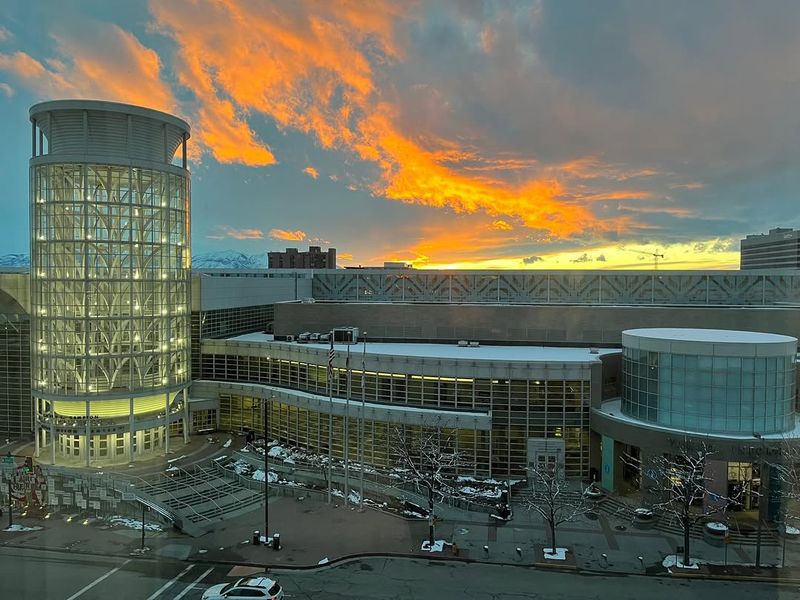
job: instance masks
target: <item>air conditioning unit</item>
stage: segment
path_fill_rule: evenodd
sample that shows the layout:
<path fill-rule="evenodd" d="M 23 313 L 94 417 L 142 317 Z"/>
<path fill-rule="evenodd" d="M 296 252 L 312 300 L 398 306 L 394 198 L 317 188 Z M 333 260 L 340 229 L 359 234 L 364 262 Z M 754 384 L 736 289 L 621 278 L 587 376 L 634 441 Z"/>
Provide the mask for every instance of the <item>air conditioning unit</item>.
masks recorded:
<path fill-rule="evenodd" d="M 477 341 L 470 341 L 469 343 L 469 347 L 479 347 L 480 345 L 481 344 Z"/>
<path fill-rule="evenodd" d="M 295 336 L 293 335 L 287 335 L 285 339 L 286 339 L 287 342 L 294 342 L 295 340 Z"/>
<path fill-rule="evenodd" d="M 465 347 L 469 346 L 469 342 L 466 340 L 459 340 L 456 344 L 460 347 Z"/>

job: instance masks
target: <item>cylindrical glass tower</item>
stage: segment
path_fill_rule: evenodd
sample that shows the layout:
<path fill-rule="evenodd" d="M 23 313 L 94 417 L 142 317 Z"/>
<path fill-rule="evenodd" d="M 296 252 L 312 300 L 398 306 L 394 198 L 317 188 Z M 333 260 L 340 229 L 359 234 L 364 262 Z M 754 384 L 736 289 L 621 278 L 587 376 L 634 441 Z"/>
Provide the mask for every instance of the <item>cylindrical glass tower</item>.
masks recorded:
<path fill-rule="evenodd" d="M 31 364 L 32 392 L 37 423 L 36 450 L 48 447 L 52 463 L 79 464 L 123 462 L 169 450 L 168 424 L 187 430 L 187 390 L 190 380 L 190 175 L 186 167 L 186 142 L 191 132 L 187 123 L 173 116 L 145 108 L 100 101 L 67 100 L 39 103 L 31 108 L 32 156 L 30 163 L 31 281 Z M 178 147 L 181 151 L 181 165 L 172 164 Z"/>

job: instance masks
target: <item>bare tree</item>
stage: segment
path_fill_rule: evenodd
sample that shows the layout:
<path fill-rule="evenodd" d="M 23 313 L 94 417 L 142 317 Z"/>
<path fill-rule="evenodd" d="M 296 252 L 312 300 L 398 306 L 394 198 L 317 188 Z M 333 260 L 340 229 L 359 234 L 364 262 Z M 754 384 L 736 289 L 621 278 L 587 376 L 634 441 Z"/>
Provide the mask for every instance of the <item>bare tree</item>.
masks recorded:
<path fill-rule="evenodd" d="M 531 488 L 530 492 L 525 499 L 525 507 L 539 514 L 548 525 L 552 552 L 556 553 L 556 530 L 558 526 L 572 521 L 590 508 L 589 502 L 581 491 L 571 491 L 568 483 L 563 474 L 563 469 L 556 464 L 550 463 L 528 468 L 529 480 Z"/>
<path fill-rule="evenodd" d="M 724 514 L 729 506 L 737 501 L 735 498 L 719 495 L 710 490 L 708 484 L 713 482 L 706 469 L 706 462 L 715 454 L 702 445 L 695 451 L 684 445 L 677 449 L 677 453 L 669 455 L 654 455 L 644 464 L 640 458 L 627 455 L 623 456 L 623 461 L 637 471 L 643 493 L 649 493 L 652 499 L 651 508 L 655 511 L 668 514 L 680 523 L 683 531 L 684 544 L 683 564 L 688 566 L 690 562 L 690 533 L 693 526 L 711 516 Z"/>
<path fill-rule="evenodd" d="M 463 460 L 461 454 L 456 451 L 453 437 L 445 434 L 440 429 L 422 430 L 417 437 L 399 428 L 393 430 L 390 449 L 401 469 L 400 476 L 403 480 L 412 482 L 426 490 L 428 501 L 429 544 L 434 545 L 434 512 L 435 502 L 454 490 L 452 480 Z"/>
<path fill-rule="evenodd" d="M 781 518 L 785 527 L 789 520 L 800 521 L 800 439 L 796 438 L 784 439 L 781 449 L 778 462 L 768 462 L 769 469 L 781 483 L 781 499 L 780 506 Z"/>

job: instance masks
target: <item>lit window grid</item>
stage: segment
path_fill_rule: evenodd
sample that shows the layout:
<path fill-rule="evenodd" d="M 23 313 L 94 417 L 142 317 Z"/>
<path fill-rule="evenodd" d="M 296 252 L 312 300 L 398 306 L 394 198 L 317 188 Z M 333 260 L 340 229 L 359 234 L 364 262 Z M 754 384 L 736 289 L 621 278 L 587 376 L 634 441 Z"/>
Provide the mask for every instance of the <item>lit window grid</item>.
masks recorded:
<path fill-rule="evenodd" d="M 33 430 L 33 420 L 31 408 L 30 367 L 29 355 L 30 345 L 30 323 L 27 315 L 7 314 L 0 314 L 0 432 L 6 435 L 16 436 L 27 435 Z"/>
<path fill-rule="evenodd" d="M 647 351 L 626 347 L 623 352 L 623 413 L 629 416 L 668 427 L 713 433 L 778 433 L 787 431 L 794 427 L 796 378 L 794 355 L 771 357 L 738 357 L 689 355 Z"/>
<path fill-rule="evenodd" d="M 188 383 L 189 320 L 188 217 L 188 179 L 182 176 L 150 169 L 103 165 L 51 164 L 32 168 L 32 211 L 33 235 L 32 292 L 35 388 L 45 393 L 97 393 L 165 387 Z"/>
<path fill-rule="evenodd" d="M 380 467 L 390 467 L 398 464 L 398 458 L 392 454 L 393 436 L 397 430 L 411 443 L 421 435 L 434 432 L 453 439 L 453 449 L 474 460 L 467 460 L 452 474 L 482 477 L 492 476 L 489 469 L 490 439 L 489 432 L 472 429 L 433 428 L 419 426 L 399 425 L 368 419 L 364 419 L 364 463 Z M 327 414 L 271 400 L 268 421 L 270 439 L 324 456 L 328 455 L 329 419 Z M 220 394 L 220 429 L 230 431 L 252 430 L 259 435 L 263 435 L 263 399 L 233 394 Z M 335 459 L 344 459 L 344 417 L 335 415 L 332 420 L 332 454 Z M 354 415 L 349 419 L 348 454 L 351 461 L 359 461 L 359 421 Z"/>
<path fill-rule="evenodd" d="M 571 477 L 587 477 L 589 471 L 590 385 L 588 380 L 565 381 L 478 379 L 456 378 L 399 373 L 367 372 L 364 380 L 365 400 L 370 402 L 458 410 L 492 410 L 491 454 L 486 467 L 491 476 L 509 476 L 522 477 L 526 475 L 528 438 L 563 438 L 565 442 L 565 473 Z M 203 356 L 203 379 L 259 383 L 312 392 L 327 395 L 327 366 L 267 357 L 209 354 Z M 347 374 L 344 369 L 335 368 L 332 394 L 337 397 L 346 397 Z M 353 368 L 351 378 L 351 401 L 361 401 L 362 370 Z"/>

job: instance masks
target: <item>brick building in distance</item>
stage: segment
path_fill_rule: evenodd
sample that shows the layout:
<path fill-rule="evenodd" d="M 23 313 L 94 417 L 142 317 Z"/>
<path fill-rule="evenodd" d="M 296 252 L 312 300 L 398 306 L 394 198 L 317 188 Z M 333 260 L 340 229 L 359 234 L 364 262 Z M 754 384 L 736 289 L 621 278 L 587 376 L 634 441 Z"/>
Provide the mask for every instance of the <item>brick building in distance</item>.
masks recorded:
<path fill-rule="evenodd" d="M 336 269 L 336 248 L 330 248 L 326 251 L 321 251 L 320 246 L 310 246 L 308 251 L 300 251 L 296 248 L 287 248 L 283 251 L 268 252 L 268 267 L 272 269 Z"/>

